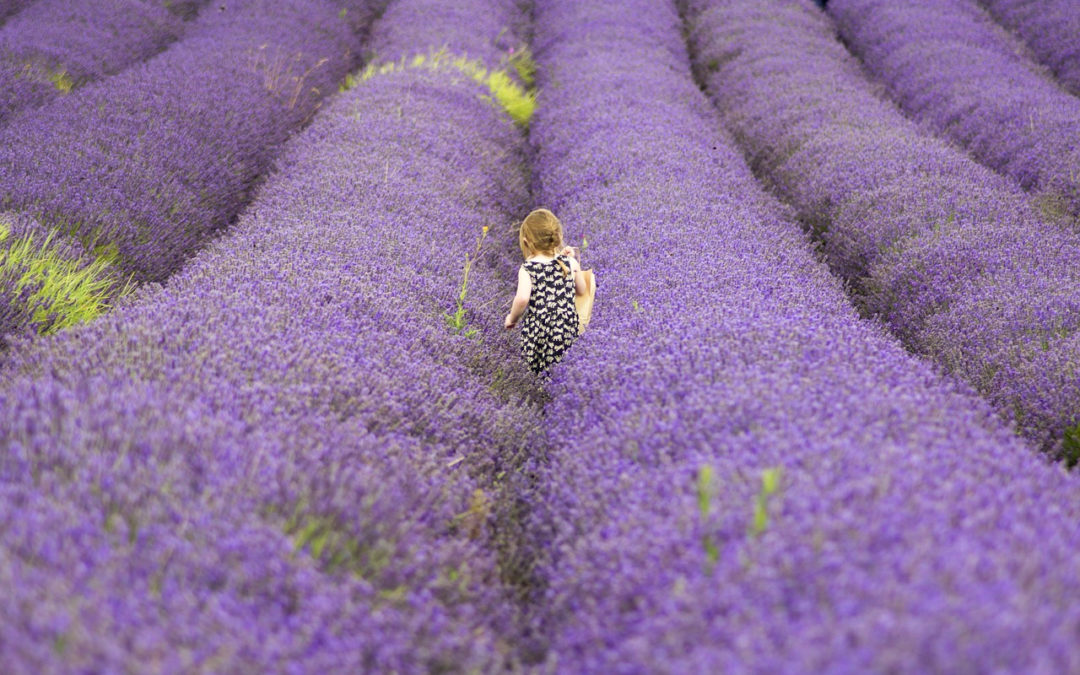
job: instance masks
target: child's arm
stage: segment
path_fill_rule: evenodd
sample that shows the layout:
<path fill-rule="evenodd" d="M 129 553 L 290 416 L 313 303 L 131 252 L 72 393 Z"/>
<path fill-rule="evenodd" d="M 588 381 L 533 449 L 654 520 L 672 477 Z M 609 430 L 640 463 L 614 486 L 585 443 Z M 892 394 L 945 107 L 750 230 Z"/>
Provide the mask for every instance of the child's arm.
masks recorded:
<path fill-rule="evenodd" d="M 517 290 L 513 300 L 511 309 L 505 319 L 504 324 L 505 328 L 510 329 L 515 326 L 528 305 L 531 293 L 531 282 L 528 273 L 522 265 L 519 269 Z"/>

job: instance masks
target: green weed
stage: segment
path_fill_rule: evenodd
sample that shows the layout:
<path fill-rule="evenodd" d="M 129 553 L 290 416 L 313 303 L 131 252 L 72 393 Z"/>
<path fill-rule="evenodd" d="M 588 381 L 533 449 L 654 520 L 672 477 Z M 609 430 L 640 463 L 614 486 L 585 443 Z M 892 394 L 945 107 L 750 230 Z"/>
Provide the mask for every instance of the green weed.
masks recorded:
<path fill-rule="evenodd" d="M 755 501 L 753 520 L 751 527 L 751 533 L 755 536 L 762 534 L 768 527 L 768 514 L 767 507 L 769 498 L 778 491 L 782 471 L 780 467 L 776 467 L 763 470 L 762 475 L 762 485 Z"/>
<path fill-rule="evenodd" d="M 478 330 L 474 328 L 469 328 L 465 319 L 464 303 L 467 296 L 467 288 L 469 275 L 472 265 L 479 256 L 484 241 L 489 230 L 489 226 L 483 226 L 473 257 L 466 253 L 463 278 L 458 297 L 456 311 L 452 314 L 443 314 L 449 327 L 457 334 L 462 334 L 466 337 L 472 337 L 477 334 Z"/>
<path fill-rule="evenodd" d="M 696 485 L 698 506 L 703 529 L 707 527 L 711 504 L 711 498 L 713 490 L 713 471 L 711 467 L 706 465 L 699 469 Z M 703 532 L 702 537 L 702 545 L 710 565 L 715 564 L 719 558 L 719 550 L 714 540 L 708 532 Z"/>

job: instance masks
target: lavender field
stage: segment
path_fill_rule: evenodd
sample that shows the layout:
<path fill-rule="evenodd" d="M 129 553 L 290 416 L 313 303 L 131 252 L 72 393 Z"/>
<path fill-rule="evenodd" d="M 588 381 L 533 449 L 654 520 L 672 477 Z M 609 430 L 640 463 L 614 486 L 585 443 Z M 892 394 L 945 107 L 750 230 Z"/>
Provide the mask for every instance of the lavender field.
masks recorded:
<path fill-rule="evenodd" d="M 1080 378 L 1080 40 L 1080 11 L 1062 0 L 719 0 L 0 0 L 0 673 L 1080 673 Z M 538 378 L 519 355 L 520 332 L 503 328 L 522 261 L 518 226 L 538 206 L 553 210 L 599 286 L 591 322 L 560 362 Z"/>

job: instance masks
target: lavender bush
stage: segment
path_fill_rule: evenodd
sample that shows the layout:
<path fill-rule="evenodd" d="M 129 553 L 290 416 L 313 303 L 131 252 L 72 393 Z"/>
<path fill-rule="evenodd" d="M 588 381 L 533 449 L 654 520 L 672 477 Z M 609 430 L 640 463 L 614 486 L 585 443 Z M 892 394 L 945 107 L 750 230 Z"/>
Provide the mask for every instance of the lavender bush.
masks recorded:
<path fill-rule="evenodd" d="M 179 37 L 183 29 L 184 23 L 168 10 L 168 1 L 128 0 L 102 0 L 92 3 L 73 3 L 68 0 L 42 0 L 4 24 L 0 31 L 0 121 L 6 120 L 17 110 L 35 107 L 84 83 L 107 76 L 153 56 Z"/>
<path fill-rule="evenodd" d="M 965 146 L 979 161 L 1019 181 L 1026 188 L 1039 192 L 1047 210 L 1063 210 L 1075 216 L 1080 212 L 1080 148 L 1075 140 L 1080 136 L 1080 100 L 1064 92 L 1045 75 L 1037 71 L 1018 44 L 971 0 L 919 0 L 915 2 L 896 3 L 873 0 L 840 0 L 827 6 L 843 37 L 870 70 L 886 84 L 904 110 L 939 133 Z"/>
<path fill-rule="evenodd" d="M 1026 0 L 980 0 L 981 4 L 1001 23 L 1022 38 L 1041 62 L 1051 69 L 1061 84 L 1074 94 L 1080 95 L 1080 46 L 1075 37 L 1080 34 L 1080 5 L 1069 0 L 1043 0 L 1037 3 Z"/>
<path fill-rule="evenodd" d="M 512 224 L 527 205 L 523 134 L 474 81 L 454 70 L 402 69 L 367 80 L 334 100 L 288 148 L 276 172 L 234 227 L 161 287 L 147 284 L 123 306 L 95 322 L 15 347 L 0 380 L 0 554 L 0 646 L 8 672 L 109 671 L 214 672 L 490 672 L 511 657 L 507 635 L 513 612 L 504 597 L 490 530 L 502 472 L 537 435 L 536 389 L 499 323 L 516 269 L 508 255 L 516 246 Z M 473 2 L 458 18 L 402 23 L 415 3 L 403 0 L 384 15 L 376 50 L 392 59 L 405 45 L 425 51 L 464 23 L 481 31 L 520 21 L 512 2 Z M 459 301 L 465 264 L 472 265 L 463 303 L 464 331 L 446 322 Z M 487 55 L 490 35 L 455 48 Z"/>
<path fill-rule="evenodd" d="M 837 41 L 831 22 L 809 3 L 699 0 L 687 3 L 698 74 L 758 174 L 797 209 L 800 219 L 819 235 L 829 266 L 850 281 L 858 303 L 867 311 L 880 316 L 906 344 L 973 385 L 1037 444 L 1057 455 L 1073 452 L 1068 435 L 1080 420 L 1080 382 L 1071 363 L 1079 353 L 1080 275 L 1072 261 L 1080 257 L 1080 237 L 1045 221 L 1022 191 L 943 142 L 921 133 L 889 103 L 878 99 L 855 61 Z"/>
<path fill-rule="evenodd" d="M 237 0 L 203 13 L 188 30 L 186 37 L 158 56 L 43 107 L 0 130 L 0 200 L 5 208 L 29 212 L 47 227 L 67 230 L 90 248 L 109 248 L 118 252 L 120 269 L 139 281 L 160 280 L 175 270 L 208 234 L 228 224 L 246 202 L 282 142 L 311 116 L 354 63 L 361 36 L 352 29 L 354 15 L 371 14 L 366 1 L 294 0 L 270 3 L 266 0 Z"/>
<path fill-rule="evenodd" d="M 670 3 L 632 1 L 615 5 L 546 0 L 536 3 L 538 82 L 543 93 L 530 131 L 537 148 L 538 203 L 549 205 L 574 233 L 584 233 L 602 284 L 592 323 L 555 374 L 548 408 L 550 459 L 533 467 L 539 476 L 534 527 L 546 588 L 535 617 L 536 631 L 551 635 L 546 667 L 559 672 L 903 672 L 1066 671 L 1080 667 L 1075 631 L 1080 630 L 1077 478 L 1023 446 L 985 405 L 911 356 L 872 324 L 861 321 L 783 208 L 763 194 L 691 77 L 677 13 Z"/>

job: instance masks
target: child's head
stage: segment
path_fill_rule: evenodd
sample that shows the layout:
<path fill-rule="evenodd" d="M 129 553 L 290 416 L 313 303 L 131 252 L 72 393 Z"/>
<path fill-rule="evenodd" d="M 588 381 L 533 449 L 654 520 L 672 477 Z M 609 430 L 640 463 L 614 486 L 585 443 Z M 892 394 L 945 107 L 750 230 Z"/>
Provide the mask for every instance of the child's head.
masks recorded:
<path fill-rule="evenodd" d="M 563 248 L 563 235 L 561 223 L 555 215 L 547 209 L 541 208 L 530 212 L 520 226 L 519 243 L 524 257 L 528 258 L 534 255 L 546 255 L 553 256 Z"/>

